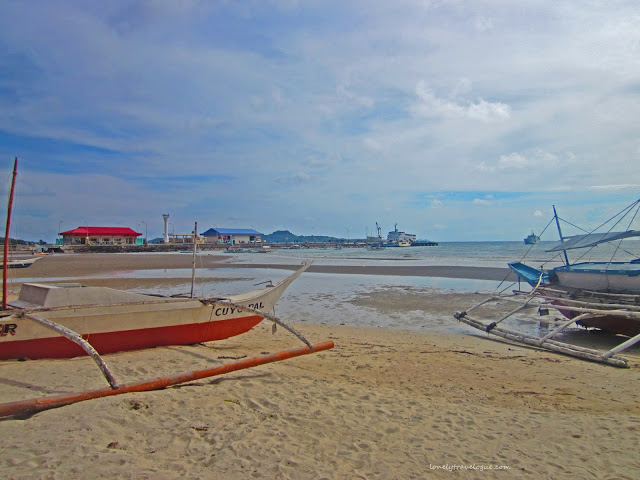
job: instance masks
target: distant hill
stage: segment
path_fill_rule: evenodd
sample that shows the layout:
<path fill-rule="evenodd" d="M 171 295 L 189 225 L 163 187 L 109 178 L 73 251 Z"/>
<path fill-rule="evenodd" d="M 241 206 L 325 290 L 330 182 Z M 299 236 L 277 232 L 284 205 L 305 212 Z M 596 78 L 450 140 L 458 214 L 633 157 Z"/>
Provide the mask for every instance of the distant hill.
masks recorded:
<path fill-rule="evenodd" d="M 328 236 L 312 235 L 308 236 L 302 235 L 296 235 L 287 230 L 279 230 L 270 234 L 262 235 L 261 237 L 264 242 L 271 243 L 303 243 L 308 242 L 313 243 L 322 242 L 327 243 L 344 241 L 344 239 L 340 239 Z"/>
<path fill-rule="evenodd" d="M 37 245 L 35 244 L 43 245 L 47 243 L 42 240 L 37 241 L 39 242 L 31 241 L 26 241 L 26 240 L 10 238 L 10 245 Z M 0 244 L 4 245 L 5 239 L 4 235 L 3 237 L 0 237 Z"/>

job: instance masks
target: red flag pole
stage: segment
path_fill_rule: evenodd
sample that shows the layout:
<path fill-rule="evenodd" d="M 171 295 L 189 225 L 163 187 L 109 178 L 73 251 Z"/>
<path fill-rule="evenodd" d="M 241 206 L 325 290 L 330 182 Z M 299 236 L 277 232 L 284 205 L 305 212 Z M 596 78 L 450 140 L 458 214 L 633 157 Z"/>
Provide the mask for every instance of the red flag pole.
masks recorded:
<path fill-rule="evenodd" d="M 3 300 L 2 305 L 3 309 L 7 309 L 7 280 L 8 258 L 9 245 L 10 241 L 9 237 L 10 233 L 10 224 L 14 192 L 15 182 L 17 174 L 17 168 L 18 160 L 16 156 L 14 163 L 13 175 L 10 193 L 9 197 L 4 244 L 3 271 Z"/>

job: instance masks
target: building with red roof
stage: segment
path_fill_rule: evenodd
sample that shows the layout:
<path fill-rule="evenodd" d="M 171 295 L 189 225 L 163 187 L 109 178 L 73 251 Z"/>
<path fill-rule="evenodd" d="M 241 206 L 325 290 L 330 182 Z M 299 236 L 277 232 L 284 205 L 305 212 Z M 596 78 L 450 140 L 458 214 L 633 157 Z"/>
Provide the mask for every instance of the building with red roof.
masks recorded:
<path fill-rule="evenodd" d="M 63 245 L 130 245 L 138 243 L 137 238 L 143 235 L 127 227 L 101 227 L 81 226 L 75 229 L 59 233 L 63 239 Z"/>

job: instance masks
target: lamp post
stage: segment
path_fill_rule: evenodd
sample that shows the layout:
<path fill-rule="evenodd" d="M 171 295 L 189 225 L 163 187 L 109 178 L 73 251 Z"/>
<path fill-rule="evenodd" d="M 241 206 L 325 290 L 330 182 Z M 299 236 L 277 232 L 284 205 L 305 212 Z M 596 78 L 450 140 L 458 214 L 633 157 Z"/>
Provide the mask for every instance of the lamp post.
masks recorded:
<path fill-rule="evenodd" d="M 145 244 L 147 244 L 147 223 L 145 221 L 141 221 L 141 223 L 143 223 L 145 227 Z"/>
<path fill-rule="evenodd" d="M 85 224 L 85 244 L 88 245 L 89 245 L 89 235 L 88 224 L 86 220 L 82 222 Z"/>
<path fill-rule="evenodd" d="M 64 222 L 61 220 L 59 221 L 58 234 L 56 235 L 61 236 L 61 224 Z M 65 241 L 61 242 L 64 243 L 64 242 Z"/>
<path fill-rule="evenodd" d="M 138 227 L 140 224 L 144 224 L 145 228 L 145 231 L 144 244 L 147 245 L 147 225 L 145 221 L 141 220 L 136 226 L 136 229 L 138 229 Z"/>

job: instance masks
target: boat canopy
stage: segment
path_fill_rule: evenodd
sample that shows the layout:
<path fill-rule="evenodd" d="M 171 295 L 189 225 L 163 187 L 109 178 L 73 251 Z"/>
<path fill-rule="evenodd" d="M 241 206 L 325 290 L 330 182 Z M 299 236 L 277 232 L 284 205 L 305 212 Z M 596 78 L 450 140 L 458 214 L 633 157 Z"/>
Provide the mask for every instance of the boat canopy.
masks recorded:
<path fill-rule="evenodd" d="M 564 241 L 546 252 L 555 252 L 572 249 L 592 247 L 599 244 L 636 236 L 640 236 L 640 231 L 634 230 L 628 230 L 630 231 L 618 232 L 596 233 L 582 235 L 578 235 L 570 238 Z"/>

